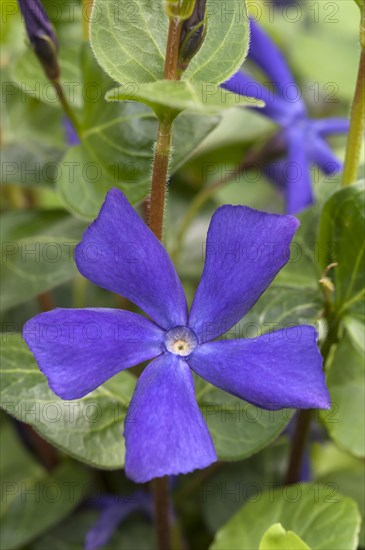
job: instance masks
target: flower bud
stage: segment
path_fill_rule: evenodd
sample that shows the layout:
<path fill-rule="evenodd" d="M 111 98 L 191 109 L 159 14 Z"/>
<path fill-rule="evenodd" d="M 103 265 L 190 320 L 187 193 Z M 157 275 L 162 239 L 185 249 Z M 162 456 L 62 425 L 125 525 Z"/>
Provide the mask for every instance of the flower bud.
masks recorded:
<path fill-rule="evenodd" d="M 166 0 L 166 12 L 169 17 L 179 19 L 180 21 L 187 20 L 192 15 L 195 5 L 195 0 Z"/>
<path fill-rule="evenodd" d="M 47 77 L 52 81 L 58 80 L 60 75 L 60 70 L 58 60 L 58 42 L 50 22 L 40 0 L 18 0 L 19 6 L 24 19 L 27 33 L 31 44 L 42 66 Z"/>
<path fill-rule="evenodd" d="M 182 74 L 187 68 L 191 60 L 199 50 L 203 43 L 206 31 L 206 0 L 196 0 L 193 12 L 190 17 L 183 22 L 180 40 L 180 46 L 178 68 Z"/>

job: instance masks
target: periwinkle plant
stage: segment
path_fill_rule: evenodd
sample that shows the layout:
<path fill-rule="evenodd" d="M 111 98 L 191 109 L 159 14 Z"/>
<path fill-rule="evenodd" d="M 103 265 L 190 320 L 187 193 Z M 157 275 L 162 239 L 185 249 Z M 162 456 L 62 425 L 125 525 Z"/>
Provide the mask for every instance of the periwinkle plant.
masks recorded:
<path fill-rule="evenodd" d="M 169 24 L 165 57 L 158 36 L 151 36 L 150 19 L 163 28 L 149 3 L 139 7 L 147 10 L 136 28 L 136 44 L 122 44 L 125 55 L 116 64 L 111 45 L 113 36 L 122 41 L 116 24 L 97 35 L 98 23 L 94 10 L 93 48 L 98 61 L 106 64 L 110 73 L 125 74 L 142 53 L 151 61 L 143 66 L 141 81 L 135 89 L 136 97 L 154 110 L 159 126 L 155 150 L 150 195 L 139 215 L 129 197 L 127 185 L 121 190 L 106 183 L 106 196 L 96 219 L 88 226 L 74 253 L 78 272 L 92 283 L 127 300 L 123 310 L 103 307 L 55 308 L 37 315 L 25 323 L 22 334 L 50 388 L 63 400 L 80 400 L 122 371 L 143 364 L 133 371 L 137 379 L 120 438 L 125 437 L 125 464 L 126 477 L 139 484 L 152 481 L 156 510 L 152 511 L 152 494 L 138 491 L 134 501 L 124 502 L 110 494 L 95 501 L 101 512 L 98 522 L 87 532 L 86 547 L 90 549 L 107 544 L 117 526 L 137 510 L 156 520 L 160 549 L 170 548 L 169 525 L 172 516 L 168 498 L 168 478 L 207 468 L 222 458 L 199 406 L 194 386 L 204 383 L 204 389 L 227 392 L 227 399 L 237 398 L 264 410 L 305 409 L 294 430 L 287 482 L 297 481 L 303 456 L 310 460 L 304 446 L 314 409 L 330 409 L 331 401 L 324 370 L 334 342 L 338 341 L 341 319 L 332 299 L 337 287 L 329 282 L 322 296 L 318 279 L 329 281 L 329 271 L 337 268 L 337 256 L 324 266 L 325 278 L 313 268 L 310 291 L 316 293 L 312 303 L 300 303 L 294 323 L 252 338 L 234 338 L 230 332 L 254 308 L 278 275 L 288 294 L 300 292 L 309 270 L 298 273 L 300 283 L 290 280 L 290 269 L 282 273 L 290 259 L 290 246 L 300 223 L 293 215 L 315 202 L 308 166 L 314 161 L 328 174 L 343 168 L 324 139 L 329 133 L 346 131 L 349 123 L 343 119 L 312 120 L 303 101 L 288 104 L 280 91 L 295 81 L 281 52 L 255 21 L 251 23 L 250 59 L 269 76 L 275 89 L 274 96 L 239 68 L 246 52 L 237 55 L 228 72 L 225 67 L 228 61 L 207 54 L 206 41 L 212 28 L 217 51 L 224 47 L 225 37 L 216 38 L 218 25 L 210 27 L 209 1 L 171 0 L 165 3 Z M 266 104 L 256 109 L 282 126 L 275 139 L 282 144 L 287 157 L 269 168 L 273 179 L 285 190 L 287 214 L 266 213 L 243 205 L 218 207 L 211 217 L 204 247 L 204 268 L 190 308 L 181 280 L 163 242 L 170 162 L 175 118 L 186 109 L 207 114 L 206 106 L 195 93 L 204 83 L 198 76 L 213 61 L 215 84 L 240 94 L 253 84 Z M 58 41 L 42 7 L 37 13 L 31 9 L 25 20 L 31 44 L 51 80 L 59 83 L 59 73 L 50 70 L 58 65 Z M 76 136 L 77 122 L 66 103 L 62 104 L 73 123 L 66 121 L 67 140 L 76 156 L 83 143 L 82 131 Z M 231 50 L 245 44 L 236 14 L 232 19 Z M 143 152 L 143 121 L 151 115 L 141 110 L 135 123 L 141 130 L 141 156 Z M 288 163 L 300 169 L 300 176 L 292 182 L 285 168 Z M 315 320 L 329 332 L 319 343 Z M 306 310 L 319 304 L 319 309 L 307 323 Z M 19 0 L 24 15 L 26 6 L 38 7 L 38 0 L 29 4 Z M 89 326 L 98 328 L 96 337 L 87 337 Z M 106 19 L 110 18 L 110 1 L 105 0 Z M 85 138 L 98 132 L 96 128 L 85 131 Z M 165 89 L 174 93 L 163 95 L 166 81 L 173 85 Z M 278 315 L 280 321 L 291 318 L 290 307 L 286 317 Z M 146 48 L 144 32 L 154 53 Z M 123 87 L 123 78 L 110 74 Z M 184 90 L 191 92 L 182 102 L 181 94 Z M 128 21 L 121 18 L 122 23 L 128 31 Z M 350 279 L 350 288 L 357 274 Z"/>

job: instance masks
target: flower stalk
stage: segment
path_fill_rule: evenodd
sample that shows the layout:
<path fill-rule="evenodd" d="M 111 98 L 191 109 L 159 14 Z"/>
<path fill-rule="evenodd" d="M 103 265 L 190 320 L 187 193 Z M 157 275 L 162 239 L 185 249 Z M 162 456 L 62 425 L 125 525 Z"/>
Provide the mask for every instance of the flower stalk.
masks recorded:
<path fill-rule="evenodd" d="M 155 149 L 150 200 L 149 211 L 149 227 L 159 240 L 162 240 L 168 173 L 170 159 L 172 139 L 172 125 L 173 119 L 168 117 L 159 121 L 158 134 Z M 171 546 L 171 536 L 169 518 L 169 498 L 168 477 L 155 478 L 152 483 L 158 544 L 159 550 L 169 550 Z M 178 65 L 182 20 L 177 17 L 170 15 L 164 72 L 164 78 L 168 80 L 178 80 L 177 67 Z"/>
<path fill-rule="evenodd" d="M 342 180 L 342 186 L 351 185 L 357 181 L 360 162 L 360 157 L 365 125 L 365 2 L 357 1 L 361 12 L 360 35 L 361 52 L 357 79 L 354 97 L 351 110 L 350 123 L 350 128 L 347 143 L 344 168 Z"/>
<path fill-rule="evenodd" d="M 76 116 L 69 102 L 66 97 L 61 81 L 61 71 L 59 61 L 59 44 L 52 25 L 40 0 L 18 0 L 19 5 L 24 21 L 30 44 L 42 67 L 45 75 L 52 84 L 55 90 L 56 94 L 65 113 L 72 123 L 79 138 L 81 135 L 81 130 Z"/>
<path fill-rule="evenodd" d="M 60 81 L 61 80 L 57 80 L 52 82 L 58 99 L 61 105 L 64 112 L 71 122 L 76 132 L 78 137 L 81 138 L 81 130 L 79 122 L 64 92 L 64 89 Z"/>
<path fill-rule="evenodd" d="M 155 150 L 150 198 L 149 217 L 149 226 L 158 239 L 162 241 L 163 233 L 163 226 L 166 196 L 166 191 L 171 150 L 172 136 L 172 128 L 173 116 L 166 115 L 165 119 L 159 121 L 158 135 Z M 164 72 L 164 78 L 168 80 L 178 80 L 177 69 L 182 21 L 176 17 L 170 17 Z"/>
<path fill-rule="evenodd" d="M 163 233 L 163 227 L 168 171 L 170 159 L 172 136 L 172 122 L 167 119 L 159 123 L 158 134 L 155 150 L 155 155 L 153 167 L 152 183 L 150 200 L 149 219 L 149 226 L 158 239 L 162 241 Z"/>

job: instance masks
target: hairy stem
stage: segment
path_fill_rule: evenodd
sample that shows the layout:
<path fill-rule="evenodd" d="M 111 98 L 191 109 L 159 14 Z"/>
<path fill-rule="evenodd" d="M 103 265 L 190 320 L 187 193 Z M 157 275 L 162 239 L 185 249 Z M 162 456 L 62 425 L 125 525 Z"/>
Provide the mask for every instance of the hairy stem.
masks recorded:
<path fill-rule="evenodd" d="M 344 170 L 342 180 L 342 186 L 347 186 L 357 181 L 360 162 L 360 156 L 365 124 L 365 49 L 362 49 L 354 98 L 351 111 L 349 137 L 348 135 Z"/>
<path fill-rule="evenodd" d="M 171 149 L 172 137 L 172 122 L 171 118 L 167 116 L 164 120 L 160 120 L 159 124 L 158 135 L 155 150 L 150 201 L 149 226 L 160 241 L 163 235 L 163 227 L 166 196 L 166 190 Z M 177 69 L 182 22 L 174 18 L 170 18 L 164 73 L 164 78 L 170 80 L 178 80 Z"/>
<path fill-rule="evenodd" d="M 162 240 L 167 184 L 168 170 L 170 158 L 172 135 L 172 123 L 168 121 L 159 123 L 158 135 L 155 150 L 150 201 L 149 222 L 150 228 L 159 240 Z"/>
<path fill-rule="evenodd" d="M 164 78 L 168 80 L 179 80 L 180 78 L 177 72 L 178 59 L 179 55 L 180 41 L 182 22 L 180 19 L 175 18 L 171 18 L 169 26 L 166 54 L 164 72 Z"/>

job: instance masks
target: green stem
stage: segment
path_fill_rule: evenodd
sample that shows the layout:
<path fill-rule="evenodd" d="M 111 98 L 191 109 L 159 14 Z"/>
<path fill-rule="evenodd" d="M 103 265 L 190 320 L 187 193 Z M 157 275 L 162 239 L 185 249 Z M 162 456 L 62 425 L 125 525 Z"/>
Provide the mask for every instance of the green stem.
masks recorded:
<path fill-rule="evenodd" d="M 350 120 L 350 127 L 346 150 L 345 163 L 342 181 L 342 186 L 351 185 L 357 181 L 360 162 L 360 157 L 363 138 L 365 125 L 365 33 L 364 20 L 365 8 L 360 6 L 361 12 L 360 41 L 362 49 L 361 52 L 355 93 L 352 105 Z"/>
<path fill-rule="evenodd" d="M 76 131 L 79 138 L 81 138 L 81 128 L 78 120 L 76 116 L 67 99 L 62 86 L 59 81 L 53 81 L 53 85 L 55 89 L 58 98 L 65 113 L 72 123 Z"/>

